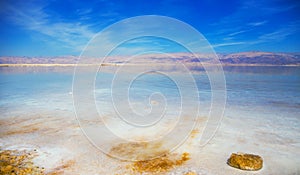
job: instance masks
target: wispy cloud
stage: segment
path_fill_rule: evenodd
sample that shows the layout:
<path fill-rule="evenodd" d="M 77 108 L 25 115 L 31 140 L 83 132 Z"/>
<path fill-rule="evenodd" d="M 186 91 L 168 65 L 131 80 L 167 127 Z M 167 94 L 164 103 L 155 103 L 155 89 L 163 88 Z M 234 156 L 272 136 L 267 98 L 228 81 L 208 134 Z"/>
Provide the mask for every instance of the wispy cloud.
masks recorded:
<path fill-rule="evenodd" d="M 228 36 L 232 37 L 233 36 L 244 33 L 250 30 L 242 30 L 228 34 Z"/>
<path fill-rule="evenodd" d="M 95 34 L 89 27 L 89 25 L 83 24 L 79 22 L 61 22 L 59 19 L 54 22 L 50 15 L 45 12 L 44 8 L 47 4 L 35 4 L 28 2 L 23 1 L 22 4 L 8 5 L 4 11 L 6 18 L 15 24 L 20 26 L 24 29 L 39 33 L 51 38 L 52 42 L 55 40 L 62 43 L 64 47 L 73 48 L 76 50 L 81 49 L 84 44 Z M 82 11 L 78 13 L 89 13 L 91 9 L 86 9 L 88 10 L 84 12 Z"/>
<path fill-rule="evenodd" d="M 287 48 L 290 42 L 288 42 L 289 37 L 293 36 L 297 36 L 299 33 L 299 22 L 295 21 L 299 18 L 292 16 L 295 12 L 298 4 L 289 2 L 281 1 L 240 1 L 240 3 L 234 11 L 228 15 L 221 18 L 219 21 L 212 24 L 213 27 L 218 30 L 212 32 L 207 36 L 215 43 L 214 48 L 226 51 L 227 47 L 235 45 L 237 49 L 259 48 L 258 44 L 259 45 L 266 44 L 271 48 L 279 43 L 287 43 L 287 45 L 283 45 L 282 49 Z M 273 20 L 278 16 L 285 20 L 281 23 L 273 23 Z"/>
<path fill-rule="evenodd" d="M 297 5 L 282 5 L 280 6 L 274 2 L 264 1 L 240 1 L 240 5 L 239 6 L 234 12 L 229 15 L 225 16 L 219 20 L 219 21 L 212 24 L 211 25 L 215 27 L 220 27 L 219 33 L 222 34 L 227 34 L 227 36 L 229 32 L 229 36 L 233 36 L 237 34 L 243 33 L 249 30 L 254 29 L 250 27 L 256 27 L 261 26 L 269 22 L 267 20 L 276 14 L 284 12 L 293 9 Z M 255 18 L 261 19 L 261 21 L 253 21 L 253 19 L 257 19 Z M 246 24 L 245 21 L 250 21 Z"/>
<path fill-rule="evenodd" d="M 284 28 L 278 29 L 274 31 L 260 35 L 255 39 L 249 40 L 244 40 L 240 42 L 232 42 L 216 44 L 213 45 L 214 48 L 230 46 L 237 45 L 247 45 L 247 46 L 259 44 L 264 43 L 277 42 L 286 39 L 290 36 L 296 33 L 297 31 L 294 25 L 290 25 L 290 26 Z"/>
<path fill-rule="evenodd" d="M 94 10 L 91 8 L 87 8 L 89 9 L 77 9 L 77 14 L 81 16 L 81 15 L 85 15 L 89 14 Z"/>
<path fill-rule="evenodd" d="M 279 41 L 285 39 L 289 36 L 295 33 L 296 31 L 296 29 L 294 28 L 284 28 L 268 33 L 264 34 L 258 37 L 258 42 L 277 41 Z"/>
<path fill-rule="evenodd" d="M 289 23 L 278 29 L 276 29 L 270 32 L 259 35 L 255 41 L 251 42 L 253 44 L 263 43 L 270 42 L 277 42 L 288 39 L 288 37 L 289 37 L 298 33 L 300 31 L 298 30 L 300 26 L 300 21 L 294 21 L 290 23 Z"/>
<path fill-rule="evenodd" d="M 248 23 L 249 26 L 253 26 L 254 27 L 263 25 L 267 23 L 269 21 L 265 20 L 264 21 L 256 22 Z"/>
<path fill-rule="evenodd" d="M 223 47 L 237 45 L 248 44 L 245 42 L 232 42 L 228 43 L 221 43 L 212 45 L 213 48 Z"/>

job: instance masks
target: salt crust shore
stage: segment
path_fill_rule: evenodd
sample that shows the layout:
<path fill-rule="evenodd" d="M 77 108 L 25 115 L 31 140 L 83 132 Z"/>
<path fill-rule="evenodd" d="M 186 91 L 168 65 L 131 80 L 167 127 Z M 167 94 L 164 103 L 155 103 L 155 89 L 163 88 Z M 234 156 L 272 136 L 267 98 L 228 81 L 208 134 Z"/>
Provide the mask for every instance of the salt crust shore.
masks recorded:
<path fill-rule="evenodd" d="M 25 150 L 29 151 L 36 150 L 37 154 L 33 161 L 36 166 L 45 168 L 44 172 L 49 174 L 55 172 L 58 174 L 141 174 L 131 169 L 133 162 L 123 161 L 109 157 L 91 145 L 82 132 L 76 120 L 71 112 L 62 111 L 50 112 L 40 111 L 40 109 L 34 109 L 31 113 L 25 115 L 21 113 L 12 112 L 8 115 L 2 115 L 0 119 L 1 130 L 0 141 L 1 150 L 17 150 L 21 151 Z M 219 130 L 215 137 L 206 146 L 202 147 L 198 146 L 199 132 L 195 132 L 183 145 L 173 153 L 178 156 L 184 152 L 189 152 L 189 160 L 183 164 L 157 174 L 182 174 L 190 172 L 195 172 L 198 174 L 265 174 L 296 174 L 300 173 L 299 165 L 299 142 L 271 135 L 272 131 L 261 131 L 260 135 L 254 134 L 260 126 L 252 120 L 242 121 L 234 117 L 225 117 Z M 239 170 L 228 166 L 225 162 L 231 153 L 241 151 L 249 152 L 261 155 L 264 160 L 264 167 L 260 171 L 252 172 Z M 249 125 L 254 128 L 249 128 L 248 132 L 241 132 Z M 154 174 L 148 172 L 144 172 L 144 174 Z"/>

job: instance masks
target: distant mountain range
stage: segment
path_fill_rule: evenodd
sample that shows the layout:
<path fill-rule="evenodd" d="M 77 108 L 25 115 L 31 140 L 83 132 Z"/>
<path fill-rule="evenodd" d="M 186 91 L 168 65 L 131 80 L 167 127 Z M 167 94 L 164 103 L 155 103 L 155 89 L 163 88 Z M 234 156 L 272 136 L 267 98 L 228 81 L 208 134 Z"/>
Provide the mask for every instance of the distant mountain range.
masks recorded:
<path fill-rule="evenodd" d="M 284 53 L 262 52 L 239 52 L 241 53 L 221 54 L 217 54 L 221 63 L 224 65 L 295 65 L 300 66 L 300 53 Z M 104 62 L 106 63 L 119 64 L 126 62 L 134 64 L 174 64 L 179 63 L 196 64 L 200 64 L 200 62 L 206 64 L 216 64 L 213 54 L 194 54 L 186 53 L 170 53 L 168 54 L 152 54 L 136 56 L 131 58 L 130 56 L 111 56 L 106 58 Z M 79 58 L 74 56 L 48 57 L 24 57 L 2 56 L 0 59 L 0 64 L 76 64 Z M 92 64 L 100 63 L 102 58 L 85 58 L 85 63 Z"/>

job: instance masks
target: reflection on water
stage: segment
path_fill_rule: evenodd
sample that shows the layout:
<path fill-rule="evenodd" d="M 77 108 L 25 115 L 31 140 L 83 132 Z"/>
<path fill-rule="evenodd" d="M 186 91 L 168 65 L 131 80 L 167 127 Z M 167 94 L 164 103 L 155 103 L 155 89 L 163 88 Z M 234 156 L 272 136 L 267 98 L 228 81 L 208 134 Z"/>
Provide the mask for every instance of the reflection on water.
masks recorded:
<path fill-rule="evenodd" d="M 73 74 L 74 68 L 75 67 L 69 66 L 50 66 L 46 67 L 38 66 L 27 66 L 22 67 L 17 66 L 15 67 L 0 67 L 0 73 L 3 74 L 13 74 L 30 73 L 64 73 Z"/>
<path fill-rule="evenodd" d="M 299 66 L 224 66 L 223 69 L 226 72 L 231 73 L 256 74 L 260 74 L 277 75 L 300 75 L 300 70 Z"/>
<path fill-rule="evenodd" d="M 275 67 L 254 66 L 242 67 L 234 66 L 223 66 L 226 76 L 227 98 L 228 104 L 233 105 L 246 106 L 268 106 L 276 110 L 283 109 L 287 109 L 291 111 L 298 110 L 300 102 L 300 67 L 274 66 Z M 72 104 L 71 94 L 72 88 L 72 82 L 74 67 L 0 67 L 0 90 L 1 108 L 11 106 L 17 106 L 32 105 L 41 106 L 49 104 L 58 108 L 64 108 L 65 105 L 58 106 L 62 101 L 69 100 L 71 101 L 64 104 Z M 157 90 L 174 97 L 178 96 L 178 91 L 170 81 L 166 81 L 163 76 L 153 73 L 145 74 L 144 79 L 138 80 L 136 88 L 131 89 L 131 93 L 136 99 Z M 200 102 L 210 102 L 211 97 L 210 82 L 203 68 L 190 66 L 188 70 L 192 70 L 199 92 Z M 110 93 L 110 84 L 108 81 L 115 71 L 121 67 L 118 66 L 105 66 L 100 68 L 101 74 L 101 81 L 96 85 L 95 93 L 100 92 L 104 97 L 106 93 Z M 179 78 L 182 74 L 178 70 L 178 66 L 160 66 L 155 68 L 162 71 L 171 72 Z M 143 66 L 136 67 L 134 66 L 129 66 L 124 69 L 129 74 L 137 69 L 144 70 Z M 179 102 L 175 98 L 172 102 Z M 90 70 L 86 66 L 86 71 Z M 157 101 L 154 98 L 153 102 Z M 191 85 L 186 84 L 187 87 Z"/>
<path fill-rule="evenodd" d="M 237 73 L 260 74 L 283 75 L 294 74 L 300 74 L 300 70 L 299 66 L 223 66 L 223 70 L 228 73 Z M 1 74 L 18 73 L 41 73 L 50 72 L 73 73 L 75 67 L 71 66 L 50 66 L 46 67 L 36 66 L 27 66 L 21 67 L 0 67 Z M 173 64 L 175 65 L 124 65 L 128 71 L 139 69 L 144 70 L 142 69 L 149 70 L 148 67 L 152 67 L 160 70 L 163 72 L 182 72 L 182 67 L 179 65 Z M 193 65 L 189 64 L 185 65 L 191 72 L 196 73 L 204 72 L 205 68 L 200 65 Z M 114 66 L 96 66 L 100 68 L 100 71 L 114 71 L 123 65 L 116 65 Z M 83 66 L 86 67 L 86 71 L 90 71 L 89 66 Z M 208 65 L 207 68 L 212 67 Z"/>

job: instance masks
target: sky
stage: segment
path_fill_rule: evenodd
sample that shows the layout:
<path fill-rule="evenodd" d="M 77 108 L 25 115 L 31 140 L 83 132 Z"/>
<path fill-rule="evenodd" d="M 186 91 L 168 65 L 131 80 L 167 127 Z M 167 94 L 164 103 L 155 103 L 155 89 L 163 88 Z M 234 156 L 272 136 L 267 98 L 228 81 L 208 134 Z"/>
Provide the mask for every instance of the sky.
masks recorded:
<path fill-rule="evenodd" d="M 99 0 L 84 1 L 76 0 L 51 0 L 47 1 L 17 0 L 13 1 L 5 0 L 0 0 L 0 56 L 50 56 L 79 55 L 91 39 L 99 32 L 111 25 L 121 20 L 132 17 L 143 15 L 160 15 L 174 18 L 184 22 L 200 32 L 207 40 L 217 53 L 229 53 L 249 51 L 290 52 L 300 52 L 300 1 L 292 0 L 229 0 L 223 1 L 211 0 L 187 1 L 189 0 L 135 1 L 129 0 L 125 1 Z M 170 47 L 169 52 L 180 52 L 181 50 L 174 47 Z M 139 44 L 135 43 L 135 47 L 149 47 L 149 45 Z M 146 38 L 146 41 L 154 46 L 152 39 L 150 43 Z M 121 50 L 126 54 L 126 49 Z M 124 32 L 120 29 L 120 33 Z"/>

